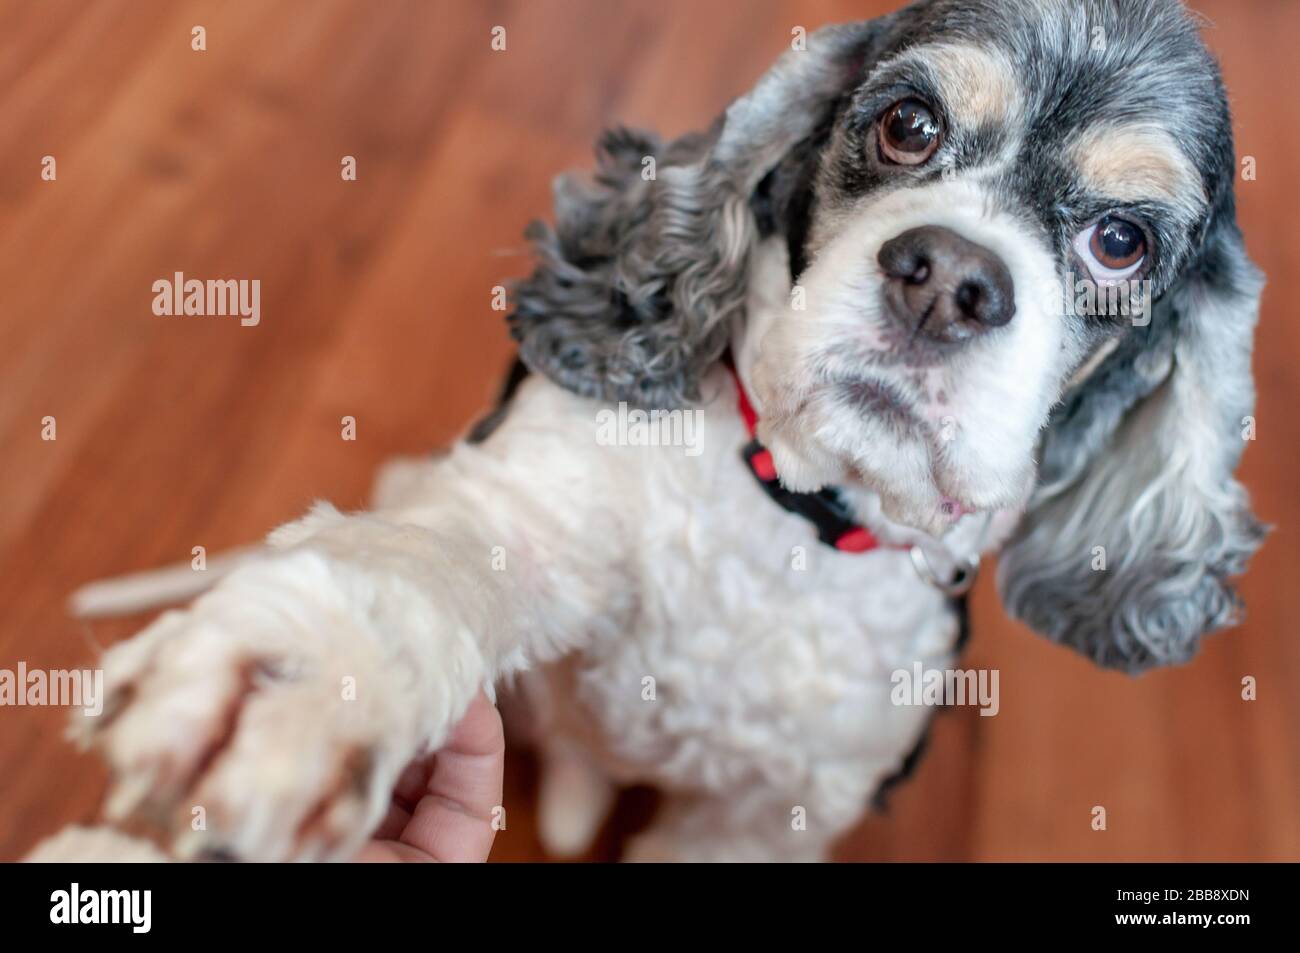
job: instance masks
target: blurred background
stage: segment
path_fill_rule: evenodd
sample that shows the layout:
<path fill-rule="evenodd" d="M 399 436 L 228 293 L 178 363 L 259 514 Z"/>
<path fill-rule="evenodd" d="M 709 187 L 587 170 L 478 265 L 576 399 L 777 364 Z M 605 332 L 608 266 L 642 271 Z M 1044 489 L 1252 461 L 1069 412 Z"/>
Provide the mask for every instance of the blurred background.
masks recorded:
<path fill-rule="evenodd" d="M 892 0 L 787 3 L 782 0 L 502 0 L 228 0 L 213 2 L 0 0 L 0 669 L 92 666 L 96 650 L 137 630 L 148 618 L 81 625 L 64 612 L 66 594 L 89 579 L 180 561 L 253 541 L 318 498 L 360 508 L 381 459 L 445 446 L 488 406 L 513 351 L 490 289 L 530 268 L 521 233 L 529 218 L 549 215 L 549 182 L 559 170 L 590 166 L 590 144 L 601 127 L 620 122 L 676 134 L 706 125 L 789 44 L 792 28 L 874 16 L 902 5 Z M 1000 669 L 1003 706 L 995 719 L 967 707 L 940 715 L 919 772 L 839 846 L 845 860 L 1300 860 L 1300 554 L 1297 550 L 1300 338 L 1291 303 L 1300 269 L 1300 98 L 1282 76 L 1293 65 L 1300 6 L 1287 0 L 1195 0 L 1233 96 L 1239 156 L 1255 158 L 1256 178 L 1238 183 L 1241 220 L 1252 255 L 1270 277 L 1256 349 L 1259 432 L 1241 471 L 1261 516 L 1277 528 L 1241 585 L 1250 613 L 1243 627 L 1210 640 L 1194 664 L 1136 679 L 1102 671 L 1005 619 L 987 571 L 973 598 L 974 635 L 964 665 Z M 0 707 L 0 859 L 12 860 L 67 822 L 93 819 L 106 777 L 101 765 L 64 742 L 65 709 Z M 151 283 L 174 274 L 261 279 L 261 325 L 245 328 L 235 318 L 155 318 Z M 506 830 L 496 839 L 495 860 L 544 859 L 531 822 L 536 770 L 527 752 L 510 752 Z M 625 796 L 591 858 L 609 858 L 655 806 L 651 791 Z M 1108 831 L 1090 829 L 1092 806 L 1107 807 Z M 357 418 L 357 441 L 339 440 L 343 415 Z M 341 157 L 356 157 L 357 181 L 341 180 Z M 492 52 L 490 30 L 506 26 L 507 50 Z M 1243 677 L 1258 679 L 1258 700 L 1241 700 Z M 190 49 L 193 26 L 206 28 L 206 52 Z M 43 156 L 56 157 L 57 180 L 41 180 Z M 57 418 L 57 441 L 40 439 L 45 416 Z"/>

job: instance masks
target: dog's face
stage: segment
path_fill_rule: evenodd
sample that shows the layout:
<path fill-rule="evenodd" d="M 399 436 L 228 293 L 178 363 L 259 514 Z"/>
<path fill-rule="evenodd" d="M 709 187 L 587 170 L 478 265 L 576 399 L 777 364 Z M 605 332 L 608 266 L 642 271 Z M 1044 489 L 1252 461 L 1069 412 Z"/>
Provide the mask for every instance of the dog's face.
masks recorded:
<path fill-rule="evenodd" d="M 763 435 L 786 482 L 803 489 L 858 479 L 881 495 L 886 515 L 936 534 L 963 512 L 1021 508 L 1035 486 L 1038 437 L 1072 378 L 1083 375 L 1131 326 L 1149 320 L 1144 291 L 1160 296 L 1187 264 L 1193 238 L 1206 224 L 1211 183 L 1231 161 L 1230 141 L 1212 120 L 1216 88 L 1204 50 L 1182 18 L 1152 16 L 1152 5 L 970 1 L 923 4 L 887 28 L 878 57 L 837 101 L 803 155 L 778 167 L 766 186 L 784 197 L 794 286 L 789 309 L 759 329 L 753 383 L 765 416 Z"/>
<path fill-rule="evenodd" d="M 823 28 L 785 56 L 708 133 L 671 142 L 620 130 L 604 137 L 594 184 L 559 183 L 556 228 L 534 227 L 541 266 L 518 290 L 512 322 L 525 361 L 569 389 L 657 407 L 702 397 L 697 384 L 728 346 L 739 346 L 779 475 L 793 489 L 845 482 L 874 491 L 893 520 L 940 536 L 966 510 L 1024 512 L 1001 557 L 999 580 L 1007 607 L 1039 631 L 1107 664 L 1132 670 L 1191 658 L 1201 635 L 1231 622 L 1239 605 L 1228 579 L 1242 570 L 1263 536 L 1232 473 L 1254 426 L 1250 350 L 1262 282 L 1247 258 L 1235 220 L 1232 129 L 1222 82 L 1191 18 L 1177 0 L 927 0 L 873 22 Z M 753 308 L 754 288 L 784 281 L 776 307 Z M 644 176 L 648 154 L 657 157 L 657 175 Z"/>

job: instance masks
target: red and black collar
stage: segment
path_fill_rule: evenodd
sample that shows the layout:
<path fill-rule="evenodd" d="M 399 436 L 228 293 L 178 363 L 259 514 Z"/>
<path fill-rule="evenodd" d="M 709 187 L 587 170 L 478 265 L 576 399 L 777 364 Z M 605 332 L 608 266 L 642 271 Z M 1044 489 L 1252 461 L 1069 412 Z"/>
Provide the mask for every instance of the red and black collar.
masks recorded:
<path fill-rule="evenodd" d="M 964 595 L 973 583 L 979 567 L 978 556 L 958 562 L 950 578 L 944 579 L 936 575 L 920 546 L 883 544 L 869 529 L 854 520 L 843 492 L 831 486 L 812 493 L 791 491 L 781 486 L 771 452 L 756 438 L 758 417 L 735 367 L 732 357 L 729 353 L 724 356 L 724 363 L 730 373 L 737 392 L 737 406 L 751 440 L 742 448 L 742 457 L 766 494 L 785 510 L 805 519 L 813 525 L 822 543 L 845 553 L 864 553 L 883 548 L 909 551 L 914 567 L 923 579 L 954 598 Z"/>
<path fill-rule="evenodd" d="M 851 510 L 841 491 L 834 488 L 825 488 L 814 493 L 800 493 L 789 491 L 780 485 L 771 453 L 756 439 L 757 413 L 749 400 L 729 353 L 723 358 L 737 390 L 737 406 L 751 440 L 742 450 L 743 459 L 767 495 L 784 509 L 807 520 L 815 527 L 819 540 L 824 544 L 844 553 L 864 553 L 883 548 L 908 551 L 920 577 L 953 598 L 961 597 L 972 585 L 979 566 L 978 556 L 959 563 L 950 578 L 941 578 L 933 571 L 925 554 L 919 546 L 884 544 L 866 527 L 854 521 Z M 530 373 L 522 361 L 516 359 L 494 411 L 475 425 L 466 439 L 471 443 L 478 443 L 486 439 L 499 424 L 516 389 Z"/>
<path fill-rule="evenodd" d="M 737 406 L 751 440 L 742 448 L 742 457 L 768 496 L 784 509 L 805 519 L 813 525 L 822 543 L 845 553 L 865 553 L 884 546 L 871 531 L 853 519 L 850 508 L 841 491 L 831 486 L 812 493 L 791 491 L 782 486 L 778 478 L 772 454 L 756 437 L 757 414 L 749 399 L 730 354 L 723 359 L 737 390 Z"/>

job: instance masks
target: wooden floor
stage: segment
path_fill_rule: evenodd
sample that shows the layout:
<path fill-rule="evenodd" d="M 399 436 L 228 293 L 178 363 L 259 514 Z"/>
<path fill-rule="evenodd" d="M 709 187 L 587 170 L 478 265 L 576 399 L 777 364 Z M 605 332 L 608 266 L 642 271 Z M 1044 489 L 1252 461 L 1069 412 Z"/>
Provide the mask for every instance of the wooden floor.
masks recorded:
<path fill-rule="evenodd" d="M 356 508 L 380 459 L 445 445 L 486 405 L 511 350 L 490 289 L 528 269 L 520 234 L 528 218 L 548 213 L 548 182 L 559 169 L 587 165 L 593 135 L 620 120 L 676 133 L 705 125 L 787 45 L 792 27 L 867 16 L 895 6 L 890 0 L 698 2 L 694 0 L 455 2 L 303 0 L 201 2 L 2 0 L 0 17 L 0 669 L 78 667 L 142 622 L 78 625 L 62 609 L 68 591 L 93 577 L 188 559 L 193 545 L 216 551 L 252 540 L 319 497 Z M 987 719 L 968 708 L 940 717 L 929 756 L 886 814 L 865 820 L 841 846 L 843 859 L 1300 859 L 1300 549 L 1297 544 L 1300 332 L 1291 302 L 1300 296 L 1300 100 L 1290 78 L 1300 6 L 1287 0 L 1200 0 L 1237 109 L 1239 153 L 1257 158 L 1258 177 L 1238 190 L 1250 251 L 1271 277 L 1258 341 L 1259 435 L 1243 467 L 1260 514 L 1278 527 L 1243 585 L 1251 616 L 1241 629 L 1213 639 L 1192 666 L 1135 680 L 1099 671 L 1004 619 L 987 574 L 974 598 L 975 632 L 967 663 L 1001 670 L 1002 713 Z M 65 822 L 92 817 L 105 780 L 101 767 L 62 742 L 65 711 L 45 708 L 0 708 L 0 859 L 12 859 Z M 193 277 L 256 277 L 262 281 L 262 324 L 152 316 L 152 281 L 179 271 Z M 524 753 L 511 758 L 507 828 L 494 856 L 514 860 L 542 858 L 530 818 L 535 768 Z M 643 791 L 626 800 L 594 856 L 611 857 L 623 832 L 646 820 L 653 798 Z M 341 416 L 356 416 L 359 440 L 339 440 Z M 491 52 L 489 30 L 507 26 L 507 52 Z M 1108 831 L 1090 830 L 1092 806 L 1107 807 Z M 1240 700 L 1243 676 L 1259 680 L 1258 701 Z M 357 157 L 357 181 L 340 180 L 342 156 Z M 207 52 L 190 50 L 193 25 L 206 27 Z M 41 181 L 44 155 L 56 157 L 57 181 Z M 57 441 L 41 440 L 44 417 L 56 418 Z"/>

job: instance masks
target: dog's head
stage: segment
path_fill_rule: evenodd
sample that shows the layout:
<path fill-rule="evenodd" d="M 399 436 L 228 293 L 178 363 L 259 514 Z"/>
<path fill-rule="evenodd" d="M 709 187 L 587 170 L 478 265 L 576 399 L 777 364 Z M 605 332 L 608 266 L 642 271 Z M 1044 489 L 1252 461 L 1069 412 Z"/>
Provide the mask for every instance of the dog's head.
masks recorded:
<path fill-rule="evenodd" d="M 1226 579 L 1241 570 L 1262 535 L 1232 474 L 1242 451 L 1254 399 L 1248 359 L 1261 285 L 1235 226 L 1231 124 L 1218 71 L 1182 5 L 1171 0 L 929 0 L 870 23 L 822 29 L 790 52 L 706 134 L 668 144 L 622 131 L 605 137 L 596 183 L 557 189 L 557 226 L 535 231 L 543 264 L 519 290 L 513 321 L 527 362 L 577 391 L 659 407 L 693 397 L 703 370 L 741 339 L 766 441 L 784 482 L 796 490 L 843 482 L 868 486 L 892 520 L 938 534 L 965 512 L 1025 511 L 1002 557 L 1000 579 L 1007 606 L 1040 631 L 1109 665 L 1133 669 L 1190 658 L 1201 635 L 1229 622 L 1238 603 Z M 783 306 L 747 309 L 759 250 L 777 246 Z"/>

